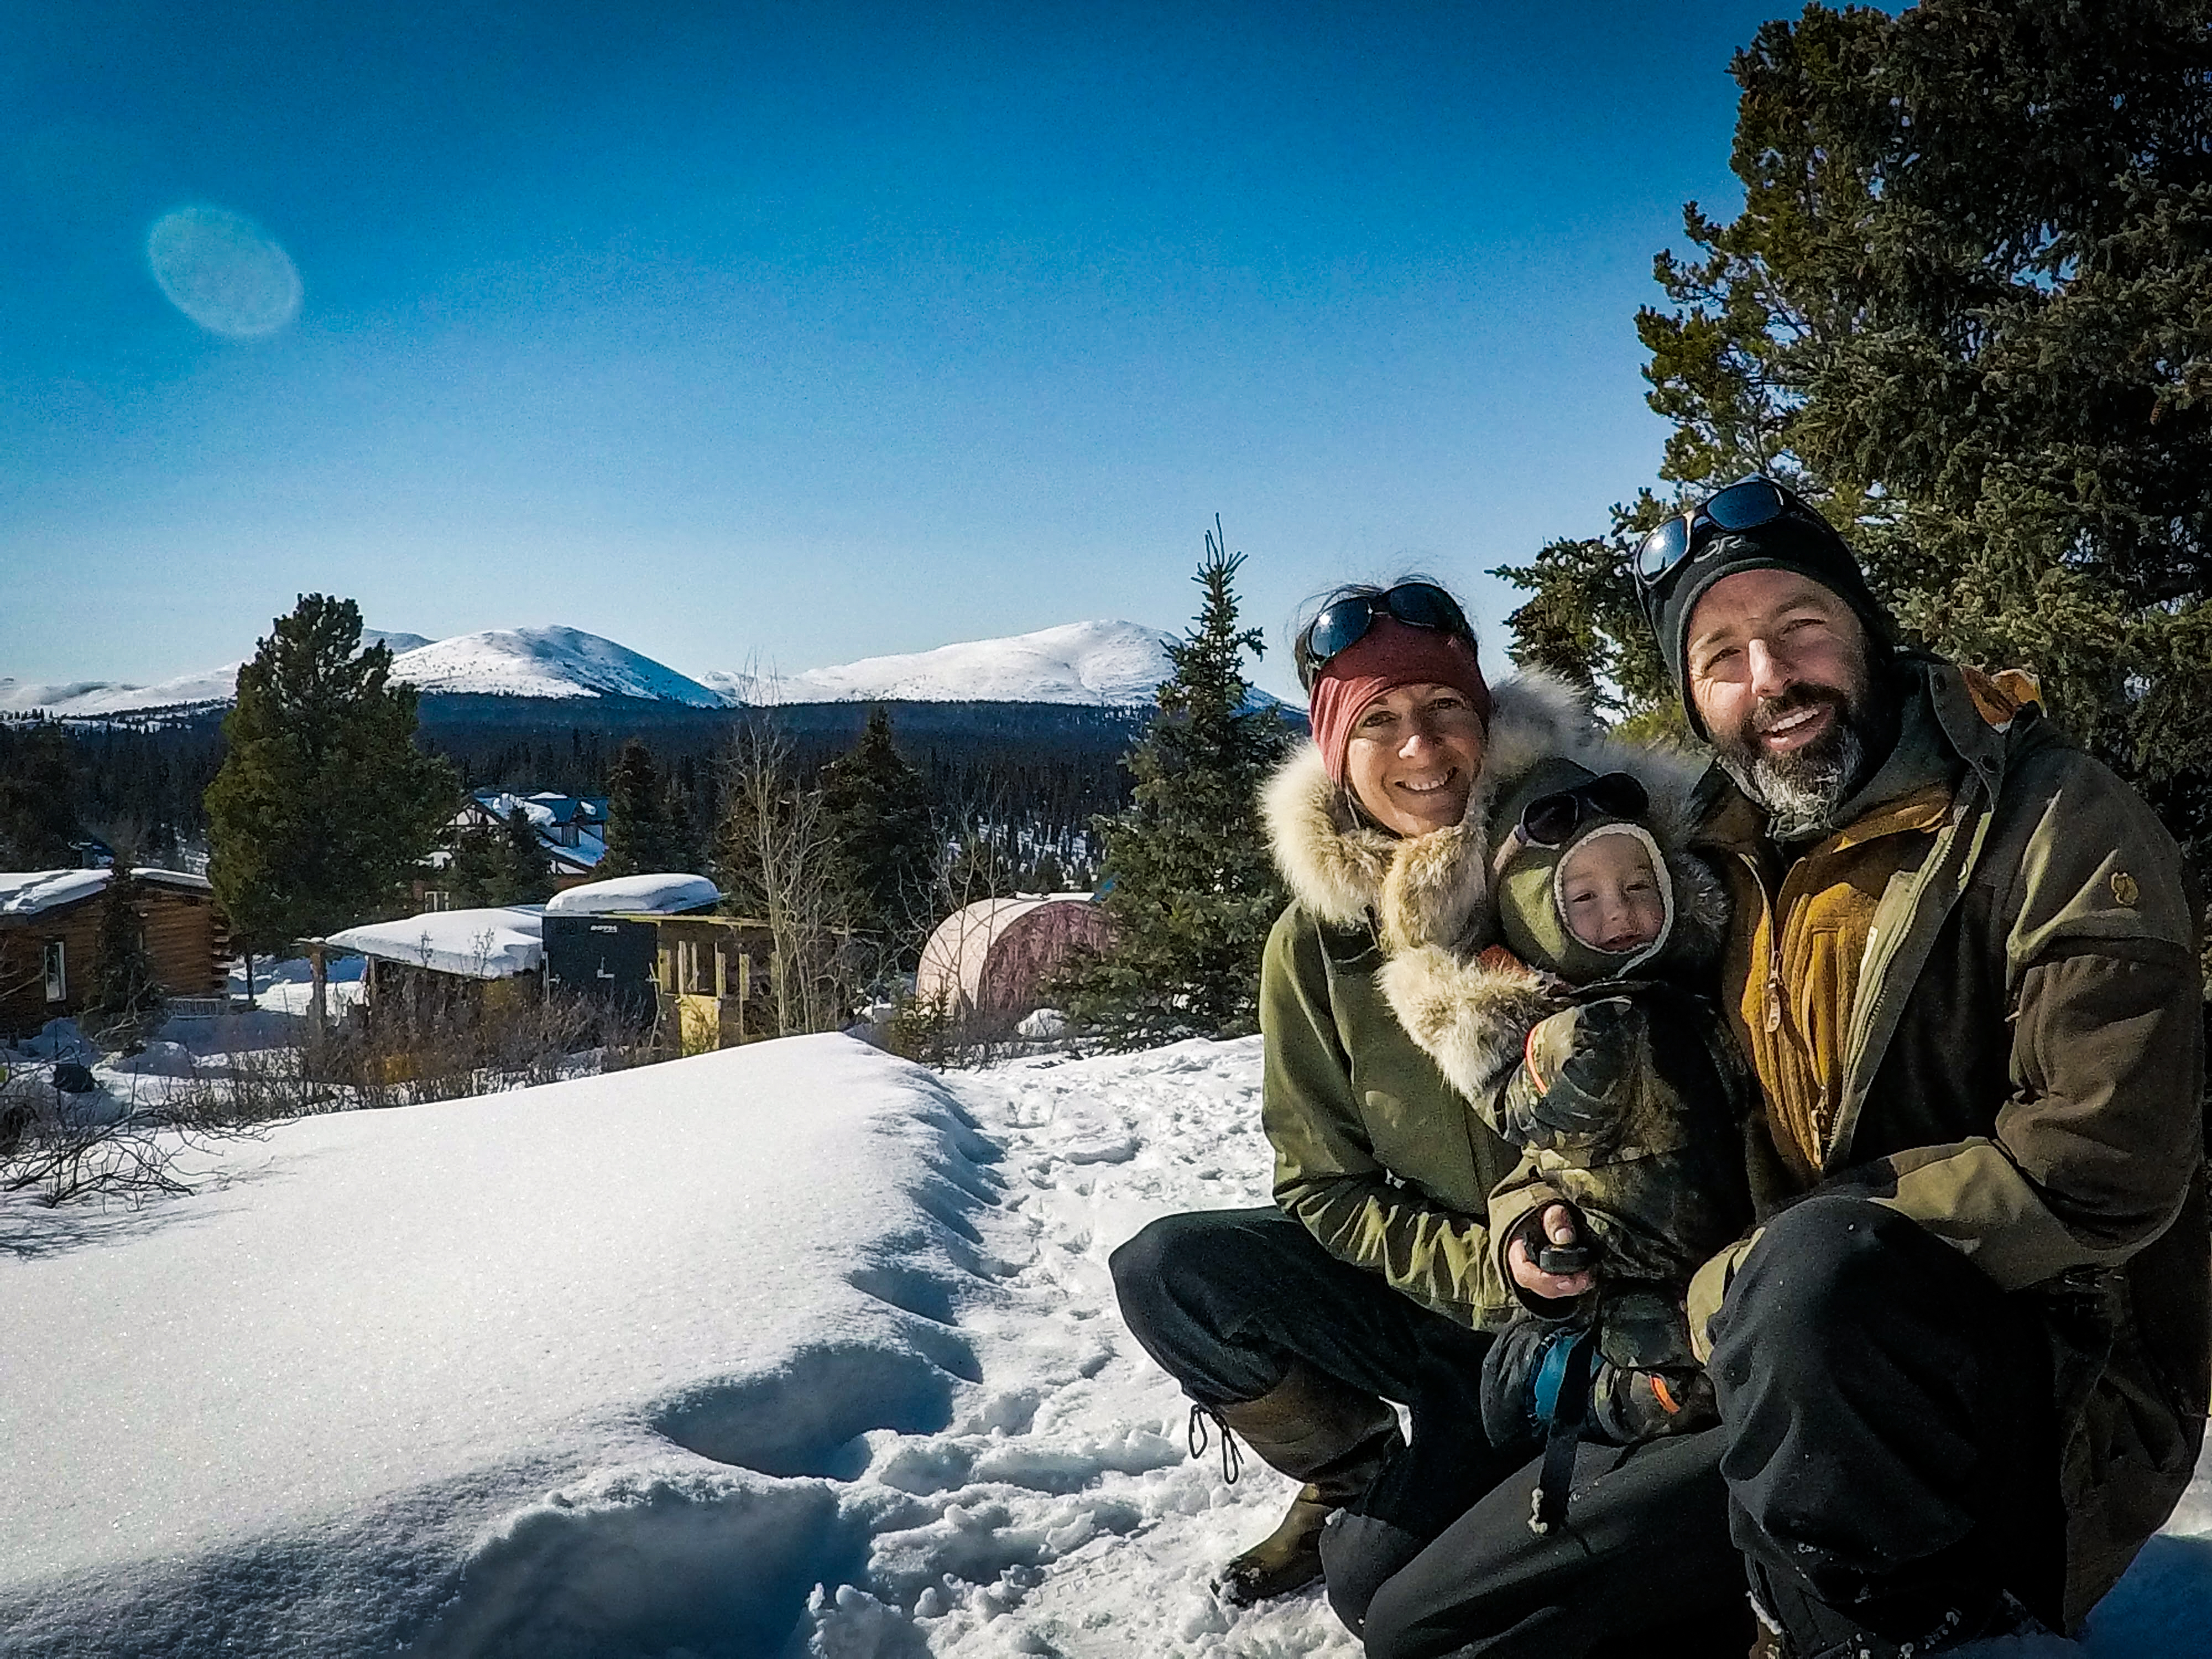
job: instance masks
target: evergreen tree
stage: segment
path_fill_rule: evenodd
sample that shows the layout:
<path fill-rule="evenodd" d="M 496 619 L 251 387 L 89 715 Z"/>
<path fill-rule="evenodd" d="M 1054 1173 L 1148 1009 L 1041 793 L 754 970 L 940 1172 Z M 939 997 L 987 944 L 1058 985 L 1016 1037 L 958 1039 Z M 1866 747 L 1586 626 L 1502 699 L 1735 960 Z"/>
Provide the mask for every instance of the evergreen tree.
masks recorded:
<path fill-rule="evenodd" d="M 79 833 L 76 813 L 76 774 L 69 735 L 59 724 L 41 720 L 26 725 L 0 721 L 0 868 L 27 870 L 72 866 L 79 861 L 72 844 Z"/>
<path fill-rule="evenodd" d="M 2091 8 L 2064 0 L 1930 0 L 1899 15 L 1808 6 L 1797 21 L 1767 23 L 1732 66 L 1742 90 L 1733 159 L 1746 205 L 1730 223 L 1685 210 L 1692 258 L 1661 255 L 1655 270 L 1669 304 L 1639 315 L 1654 409 L 1674 423 L 1661 477 L 1692 496 L 1754 470 L 1792 482 L 1845 528 L 1909 633 L 1965 661 L 2034 669 L 2055 715 L 2147 792 L 2186 841 L 2212 842 L 2212 9 L 2201 0 L 2122 0 Z M 1595 541 L 1554 544 L 1515 578 L 1536 596 L 1516 617 L 1523 657 L 1549 661 L 1595 641 L 1589 661 L 1636 706 L 1666 697 L 1614 556 L 1666 507 L 1647 494 Z"/>
<path fill-rule="evenodd" d="M 525 807 L 519 801 L 512 806 L 503 824 L 501 871 L 507 896 L 498 902 L 512 904 L 543 903 L 554 893 L 550 857 Z"/>
<path fill-rule="evenodd" d="M 102 892 L 94 948 L 92 990 L 86 1010 L 93 1021 L 128 1039 L 155 1024 L 166 995 L 156 978 L 145 940 L 143 921 L 137 908 L 139 889 L 130 864 L 118 855 Z"/>
<path fill-rule="evenodd" d="M 1194 577 L 1205 597 L 1194 629 L 1169 648 L 1176 672 L 1158 690 L 1158 715 L 1126 763 L 1136 781 L 1130 808 L 1098 825 L 1105 842 L 1106 908 L 1115 927 L 1112 946 L 1073 969 L 1061 990 L 1077 1028 L 1117 1047 L 1141 1047 L 1179 1035 L 1233 1036 L 1255 1030 L 1260 960 L 1267 933 L 1286 900 L 1258 817 L 1257 789 L 1286 749 L 1290 735 L 1273 708 L 1249 708 L 1243 655 L 1264 650 L 1261 630 L 1240 628 L 1233 580 L 1245 556 L 1227 554 L 1217 520 Z"/>
<path fill-rule="evenodd" d="M 226 758 L 205 796 L 211 851 L 210 874 L 237 944 L 248 953 L 280 951 L 295 939 L 325 933 L 392 908 L 439 839 L 456 806 L 459 786 L 447 762 L 416 748 L 416 696 L 413 688 L 390 680 L 391 650 L 381 642 L 361 648 L 361 613 L 353 601 L 310 593 L 276 624 L 238 675 L 236 702 L 225 720 Z"/>
<path fill-rule="evenodd" d="M 458 907 L 501 906 L 544 902 L 553 892 L 550 859 L 525 807 L 516 801 L 497 827 L 471 827 L 456 834 L 446 879 Z"/>
<path fill-rule="evenodd" d="M 893 945 L 905 966 L 913 966 L 927 928 L 927 896 L 939 846 L 927 781 L 895 747 L 888 710 L 879 706 L 871 710 L 860 737 L 851 750 L 824 766 L 820 776 L 825 823 L 854 895 L 854 927 L 882 943 Z"/>
<path fill-rule="evenodd" d="M 686 848 L 670 807 L 670 799 L 652 753 L 641 739 L 633 735 L 625 741 L 609 775 L 609 799 L 606 850 L 597 871 L 602 878 L 690 870 L 696 861 L 696 850 Z"/>
<path fill-rule="evenodd" d="M 507 878 L 501 833 L 484 827 L 471 826 L 456 831 L 445 878 L 454 908 L 471 908 L 506 903 Z"/>

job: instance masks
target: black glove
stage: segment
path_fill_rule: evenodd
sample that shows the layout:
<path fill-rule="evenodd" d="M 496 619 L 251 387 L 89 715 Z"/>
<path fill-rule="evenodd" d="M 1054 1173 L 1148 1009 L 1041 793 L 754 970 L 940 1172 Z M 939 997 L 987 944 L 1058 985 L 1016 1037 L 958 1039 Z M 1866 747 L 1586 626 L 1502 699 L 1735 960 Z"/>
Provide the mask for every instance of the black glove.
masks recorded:
<path fill-rule="evenodd" d="M 1627 998 L 1613 998 L 1561 1011 L 1540 1024 L 1529 1040 L 1530 1060 L 1516 1072 L 1504 1091 L 1501 1112 L 1504 1133 L 1519 1143 L 1549 1148 L 1567 1141 L 1601 1141 L 1621 1121 L 1628 1090 L 1648 1048 L 1647 1017 L 1638 1005 Z M 1539 1079 L 1544 1049 L 1567 1051 L 1547 1085 Z"/>
<path fill-rule="evenodd" d="M 1585 1321 L 1558 1322 L 1525 1316 L 1514 1320 L 1494 1340 L 1485 1357 L 1481 1373 L 1480 1407 L 1485 1431 L 1493 1446 L 1502 1449 L 1541 1443 L 1549 1426 L 1540 1407 L 1537 1381 L 1554 1348 L 1574 1342 L 1589 1334 Z M 1593 1346 L 1579 1358 L 1586 1369 L 1596 1360 Z"/>

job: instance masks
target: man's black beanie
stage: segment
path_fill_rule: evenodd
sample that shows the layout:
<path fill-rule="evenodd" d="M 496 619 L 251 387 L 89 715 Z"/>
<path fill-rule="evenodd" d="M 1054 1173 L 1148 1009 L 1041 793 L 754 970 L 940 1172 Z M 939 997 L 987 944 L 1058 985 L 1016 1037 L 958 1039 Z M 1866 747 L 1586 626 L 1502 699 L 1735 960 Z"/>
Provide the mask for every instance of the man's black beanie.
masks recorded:
<path fill-rule="evenodd" d="M 1848 603 L 1867 629 L 1871 666 L 1880 666 L 1896 641 L 1895 626 L 1873 594 L 1850 550 L 1832 527 L 1802 504 L 1783 517 L 1748 529 L 1720 532 L 1702 544 L 1677 570 L 1647 613 L 1667 668 L 1678 688 L 1692 730 L 1703 738 L 1706 734 L 1690 694 L 1686 659 L 1690 621 L 1699 599 L 1717 582 L 1742 571 L 1779 568 L 1802 574 L 1832 591 Z"/>

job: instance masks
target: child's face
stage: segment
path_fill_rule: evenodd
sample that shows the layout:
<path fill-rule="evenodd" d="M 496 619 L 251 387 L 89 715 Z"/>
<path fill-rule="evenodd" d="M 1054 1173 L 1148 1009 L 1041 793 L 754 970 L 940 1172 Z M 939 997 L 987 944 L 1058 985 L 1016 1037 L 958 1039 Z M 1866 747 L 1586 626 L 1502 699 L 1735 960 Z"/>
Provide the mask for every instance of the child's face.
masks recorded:
<path fill-rule="evenodd" d="M 1567 925 L 1577 939 L 1587 945 L 1611 953 L 1626 953 L 1647 945 L 1658 937 L 1664 924 L 1664 907 L 1659 884 L 1644 848 L 1637 837 L 1624 833 L 1591 836 L 1572 849 L 1560 869 L 1560 887 Z"/>

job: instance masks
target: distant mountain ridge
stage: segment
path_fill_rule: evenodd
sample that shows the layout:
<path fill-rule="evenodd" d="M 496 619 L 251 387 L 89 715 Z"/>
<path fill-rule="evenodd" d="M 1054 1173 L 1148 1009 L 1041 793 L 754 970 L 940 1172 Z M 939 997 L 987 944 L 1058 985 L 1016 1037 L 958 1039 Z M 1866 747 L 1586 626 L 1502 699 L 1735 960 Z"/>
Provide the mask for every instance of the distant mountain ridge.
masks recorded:
<path fill-rule="evenodd" d="M 1158 684 L 1172 672 L 1169 633 L 1125 621 L 1087 621 L 1006 638 L 969 641 L 785 675 L 712 671 L 693 678 L 605 637 L 568 627 L 486 630 L 433 642 L 418 635 L 366 629 L 365 641 L 386 642 L 394 651 L 394 675 L 428 696 L 628 700 L 695 708 L 845 702 L 1005 702 L 1128 708 L 1149 705 Z M 33 684 L 0 677 L 0 713 L 41 712 L 65 719 L 209 710 L 233 701 L 239 663 L 149 685 L 95 681 Z"/>
<path fill-rule="evenodd" d="M 923 652 L 883 656 L 787 675 L 711 672 L 701 678 L 731 702 L 750 705 L 862 701 L 937 702 L 1020 702 L 1126 707 L 1150 704 L 1158 684 L 1173 672 L 1166 647 L 1173 635 L 1127 621 L 1087 621 L 1058 626 L 1021 635 L 951 644 Z"/>

